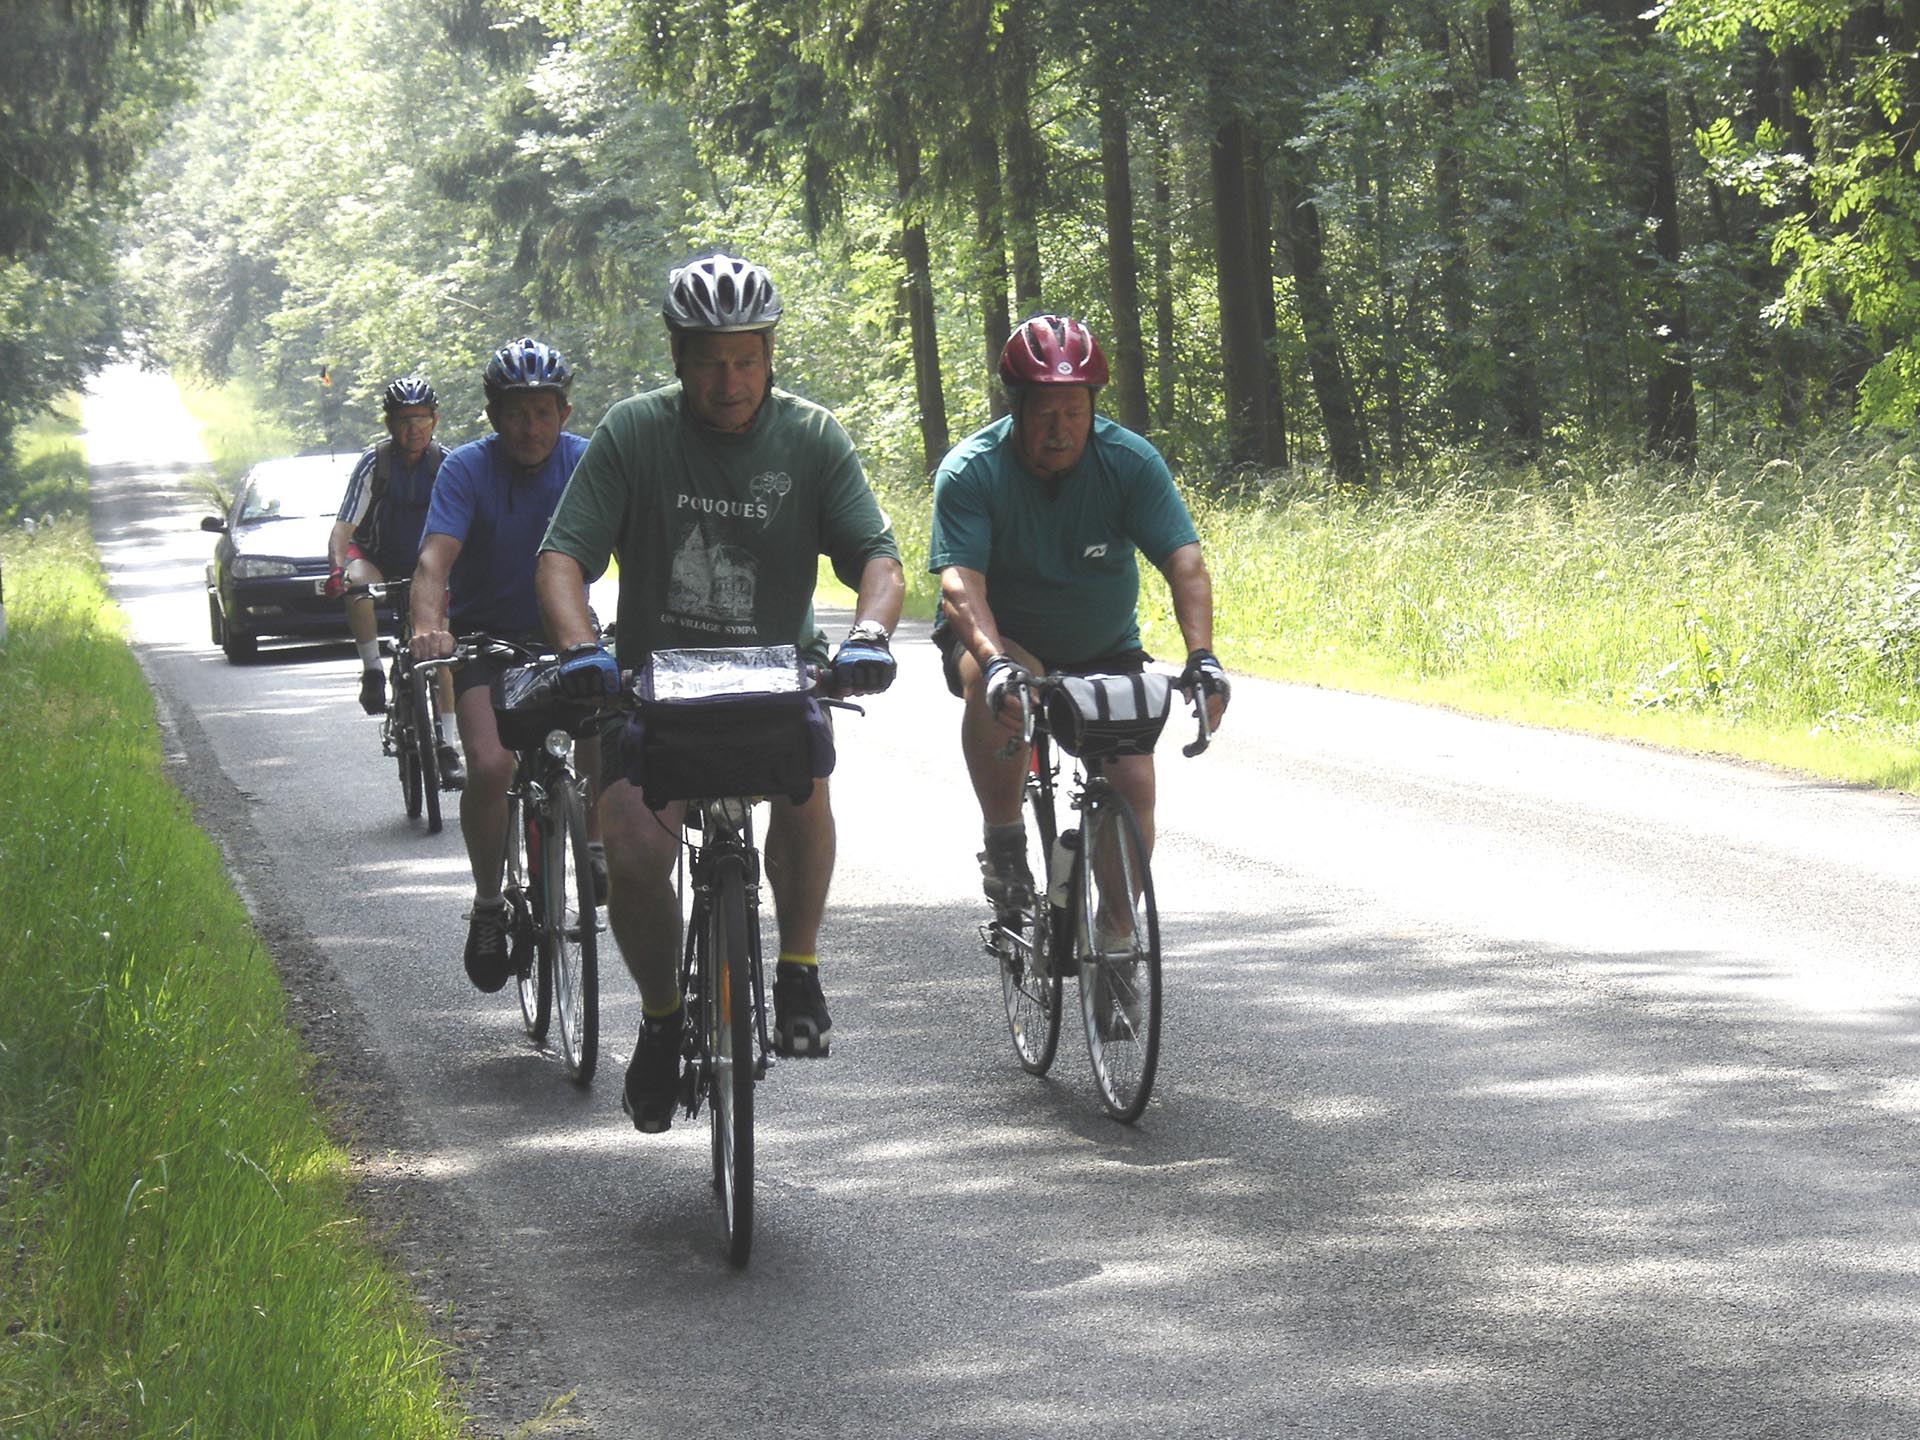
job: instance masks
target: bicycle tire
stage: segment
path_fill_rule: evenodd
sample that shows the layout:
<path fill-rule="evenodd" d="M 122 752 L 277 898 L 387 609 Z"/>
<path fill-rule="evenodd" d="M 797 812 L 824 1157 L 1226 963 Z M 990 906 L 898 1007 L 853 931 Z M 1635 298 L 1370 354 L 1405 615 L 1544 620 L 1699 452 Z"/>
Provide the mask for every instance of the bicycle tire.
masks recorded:
<path fill-rule="evenodd" d="M 1055 915 L 1045 892 L 1048 864 L 1055 838 L 1055 817 L 1037 783 L 1029 778 L 1023 803 L 1028 841 L 1028 868 L 1037 889 L 1029 905 L 1008 911 L 997 911 L 990 924 L 991 948 L 999 964 L 1004 1009 L 1016 1057 L 1028 1074 L 1045 1075 L 1056 1056 L 1062 1012 L 1062 977 L 1051 961 L 1055 943 Z M 1045 737 L 1035 737 L 1033 748 L 1034 766 L 1050 764 Z"/>
<path fill-rule="evenodd" d="M 538 845 L 538 821 L 524 813 L 520 794 L 509 792 L 503 891 L 514 914 L 510 937 L 517 978 L 516 988 L 526 1034 L 536 1045 L 543 1042 L 548 1032 L 552 1005 L 551 969 L 546 964 L 538 938 L 541 912 L 545 908 L 538 884 L 529 870 L 530 845 Z"/>
<path fill-rule="evenodd" d="M 552 978 L 552 1011 L 557 1024 L 560 1054 L 569 1080 L 583 1087 L 591 1082 L 598 1061 L 598 1018 L 597 919 L 582 803 L 577 788 L 571 784 L 560 787 L 551 802 L 557 808 L 543 841 L 547 853 L 543 865 L 546 887 L 544 939 L 547 970 Z"/>
<path fill-rule="evenodd" d="M 1124 797 L 1105 784 L 1091 790 L 1083 807 L 1081 847 L 1076 866 L 1073 947 L 1079 959 L 1081 1011 L 1096 1088 L 1107 1113 L 1124 1124 L 1135 1121 L 1149 1102 L 1157 1067 L 1161 1017 L 1161 963 L 1156 906 L 1149 861 L 1136 815 Z"/>
<path fill-rule="evenodd" d="M 403 671 L 397 660 L 391 670 L 391 691 L 396 703 L 390 707 L 385 722 L 387 740 L 396 759 L 405 813 L 409 819 L 418 818 L 422 812 L 423 792 L 417 754 L 408 730 L 408 717 L 405 707 L 398 702 L 405 691 L 402 681 Z"/>
<path fill-rule="evenodd" d="M 724 854 L 715 863 L 712 902 L 705 919 L 703 940 L 707 983 L 704 987 L 708 1098 L 715 1188 L 722 1207 L 727 1257 L 732 1266 L 744 1267 L 751 1253 L 754 1156 L 754 1020 L 744 868 L 740 857 Z"/>
<path fill-rule="evenodd" d="M 429 834 L 439 834 L 442 828 L 440 777 L 437 746 L 438 727 L 435 722 L 434 680 L 428 673 L 415 670 L 410 672 L 410 700 L 412 736 L 418 756 L 418 769 Z"/>

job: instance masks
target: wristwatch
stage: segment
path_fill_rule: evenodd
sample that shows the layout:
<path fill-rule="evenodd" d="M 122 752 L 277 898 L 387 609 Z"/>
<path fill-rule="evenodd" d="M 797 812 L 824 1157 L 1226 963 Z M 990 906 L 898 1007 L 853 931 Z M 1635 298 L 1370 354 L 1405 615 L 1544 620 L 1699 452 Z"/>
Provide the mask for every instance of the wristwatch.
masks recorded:
<path fill-rule="evenodd" d="M 861 641 L 879 644 L 884 647 L 888 646 L 890 636 L 886 627 L 874 620 L 859 620 L 852 625 L 847 636 L 848 641 Z"/>

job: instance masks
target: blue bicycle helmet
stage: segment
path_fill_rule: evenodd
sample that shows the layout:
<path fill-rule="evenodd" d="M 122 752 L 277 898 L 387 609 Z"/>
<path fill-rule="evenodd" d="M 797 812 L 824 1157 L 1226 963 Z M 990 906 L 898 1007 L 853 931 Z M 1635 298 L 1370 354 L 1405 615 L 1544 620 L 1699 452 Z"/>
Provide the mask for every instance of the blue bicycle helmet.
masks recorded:
<path fill-rule="evenodd" d="M 573 377 L 573 370 L 560 351 L 530 337 L 523 337 L 500 348 L 490 359 L 482 379 L 489 404 L 504 394 L 516 391 L 552 391 L 564 400 L 569 392 Z"/>
<path fill-rule="evenodd" d="M 384 413 L 389 416 L 400 409 L 410 407 L 423 407 L 437 411 L 437 396 L 433 386 L 423 377 L 415 375 L 394 380 L 386 387 L 383 398 Z"/>

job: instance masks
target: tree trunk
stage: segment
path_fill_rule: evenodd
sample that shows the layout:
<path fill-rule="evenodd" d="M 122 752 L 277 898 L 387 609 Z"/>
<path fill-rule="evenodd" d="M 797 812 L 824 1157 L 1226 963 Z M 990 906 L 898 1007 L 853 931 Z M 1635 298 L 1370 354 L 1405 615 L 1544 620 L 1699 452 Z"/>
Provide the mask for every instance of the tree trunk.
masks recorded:
<path fill-rule="evenodd" d="M 1100 87 L 1099 108 L 1105 215 L 1108 240 L 1107 261 L 1112 319 L 1112 412 L 1122 425 L 1145 435 L 1149 424 L 1144 351 L 1141 328 L 1137 261 L 1133 232 L 1134 216 L 1125 92 L 1115 76 Z"/>
<path fill-rule="evenodd" d="M 1631 210 L 1652 223 L 1652 248 L 1641 252 L 1638 266 L 1648 287 L 1644 319 L 1650 355 L 1646 400 L 1646 445 L 1649 453 L 1690 466 L 1697 454 L 1697 416 L 1691 372 L 1691 347 L 1686 304 L 1678 273 L 1681 252 L 1667 82 L 1644 68 L 1646 54 L 1655 41 L 1654 22 L 1636 0 L 1616 0 L 1615 20 L 1623 29 L 1635 62 L 1631 114 L 1636 133 L 1628 138 L 1625 176 Z"/>
<path fill-rule="evenodd" d="M 901 230 L 901 250 L 904 267 L 903 302 L 909 318 L 919 418 L 927 476 L 931 476 L 947 453 L 950 443 L 940 364 L 928 240 L 919 204 L 920 154 L 918 142 L 907 137 L 896 142 L 895 155 Z"/>
<path fill-rule="evenodd" d="M 975 240 L 978 257 L 977 289 L 985 353 L 989 414 L 994 420 L 1008 413 L 1005 393 L 992 378 L 1010 334 L 1008 277 L 999 150 L 992 126 L 978 106 L 969 115 L 968 141 L 974 185 Z"/>
<path fill-rule="evenodd" d="M 1154 304 L 1157 370 L 1155 409 L 1156 440 L 1164 452 L 1169 449 L 1177 402 L 1177 364 L 1172 249 L 1172 189 L 1173 159 L 1170 139 L 1157 117 L 1152 126 L 1154 138 L 1152 230 L 1154 258 Z"/>
<path fill-rule="evenodd" d="M 1043 152 L 1031 120 L 1030 89 L 1034 60 L 1023 7 L 1013 6 L 1007 11 L 1001 51 L 1005 58 L 1004 76 L 1009 114 L 1006 143 L 1008 237 L 1012 256 L 1015 315 L 1022 320 L 1041 311 L 1043 280 L 1038 238 L 1043 180 Z"/>
<path fill-rule="evenodd" d="M 1267 418 L 1265 414 L 1265 365 L 1261 337 L 1247 190 L 1248 123 L 1236 115 L 1219 126 L 1209 150 L 1214 205 L 1216 272 L 1230 459 L 1237 465 L 1255 465 L 1263 460 Z"/>
<path fill-rule="evenodd" d="M 1274 289 L 1275 264 L 1271 200 L 1266 178 L 1264 148 L 1257 136 L 1250 133 L 1246 153 L 1249 235 L 1253 264 L 1256 309 L 1261 340 L 1264 423 L 1260 440 L 1262 464 L 1274 468 L 1284 468 L 1288 462 L 1285 410 L 1279 354 L 1278 312 Z"/>
<path fill-rule="evenodd" d="M 1309 368 L 1327 440 L 1330 465 L 1341 483 L 1361 485 L 1369 483 L 1365 441 L 1340 347 L 1334 307 L 1325 279 L 1321 228 L 1316 205 L 1308 198 L 1304 157 L 1294 153 L 1279 168 L 1278 196 L 1288 243 Z"/>
<path fill-rule="evenodd" d="M 1544 431 L 1533 360 L 1532 304 L 1526 277 L 1522 272 L 1516 219 L 1526 200 L 1519 176 L 1504 173 L 1492 185 L 1503 215 L 1491 227 L 1490 243 L 1496 265 L 1492 318 L 1493 347 L 1500 403 L 1505 419 L 1505 445 L 1520 459 L 1531 459 L 1539 453 Z M 1517 129 L 1518 74 L 1513 16 L 1509 0 L 1495 0 L 1485 11 L 1489 64 L 1488 96 L 1497 130 Z"/>

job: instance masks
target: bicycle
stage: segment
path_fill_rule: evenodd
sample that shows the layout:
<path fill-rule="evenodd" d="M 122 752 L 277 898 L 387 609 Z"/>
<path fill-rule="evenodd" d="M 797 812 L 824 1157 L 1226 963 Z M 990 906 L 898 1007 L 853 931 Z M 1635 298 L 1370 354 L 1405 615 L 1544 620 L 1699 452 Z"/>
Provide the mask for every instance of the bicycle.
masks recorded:
<path fill-rule="evenodd" d="M 425 809 L 428 834 L 438 834 L 442 830 L 441 795 L 442 788 L 438 749 L 442 733 L 438 688 L 431 676 L 412 661 L 408 649 L 412 629 L 407 598 L 411 583 L 410 577 L 350 587 L 349 595 L 367 595 L 376 606 L 391 600 L 397 617 L 389 679 L 391 699 L 381 726 L 382 753 L 396 760 L 407 818 L 418 819 Z"/>
<path fill-rule="evenodd" d="M 862 712 L 859 706 L 822 695 L 792 646 L 655 651 L 645 674 L 630 680 L 621 703 L 641 713 L 641 788 L 652 809 L 682 800 L 676 884 L 686 922 L 679 981 L 689 1023 L 684 1027 L 679 1106 L 691 1121 L 705 1103 L 709 1116 L 712 1181 L 721 1205 L 727 1257 L 736 1268 L 747 1264 L 752 1244 L 755 1088 L 774 1063 L 759 917 L 761 866 L 754 825 L 755 798 L 781 794 L 804 802 L 820 769 L 814 705 Z"/>
<path fill-rule="evenodd" d="M 1030 752 L 1022 806 L 1030 813 L 1028 874 L 1044 878 L 1044 890 L 1008 898 L 980 928 L 981 940 L 999 970 L 1007 1022 L 1017 1057 L 1028 1074 L 1045 1075 L 1056 1056 L 1066 975 L 1077 978 L 1091 1069 L 1102 1106 L 1115 1120 L 1132 1124 L 1148 1105 L 1157 1069 L 1161 1026 L 1162 980 L 1158 914 L 1148 856 L 1135 812 L 1106 775 L 1106 761 L 1118 754 L 1151 752 L 1170 707 L 1170 676 L 1150 674 L 1138 676 L 1042 676 L 1020 685 L 1021 733 L 1002 753 Z M 1075 758 L 1066 797 L 1081 823 L 1061 829 L 1056 816 L 1059 765 L 1053 754 L 1056 745 Z M 1132 697 L 1147 719 L 1115 722 L 1104 719 L 1114 696 Z M 1198 705 L 1198 738 L 1182 752 L 1196 756 L 1211 742 L 1205 703 Z M 1056 733 L 1063 722 L 1075 732 L 1070 740 Z"/>
<path fill-rule="evenodd" d="M 593 709 L 560 699 L 545 681 L 553 654 L 494 636 L 476 633 L 459 645 L 451 658 L 418 662 L 416 672 L 490 655 L 520 662 L 497 680 L 492 697 L 501 740 L 517 757 L 509 792 L 501 892 L 511 911 L 510 935 L 524 1030 L 533 1043 L 544 1046 L 557 1017 L 559 1053 L 568 1079 L 581 1087 L 590 1084 L 597 1067 L 599 1044 L 598 901 L 586 833 L 586 784 L 573 765 L 574 740 L 594 732 L 600 717 Z"/>

